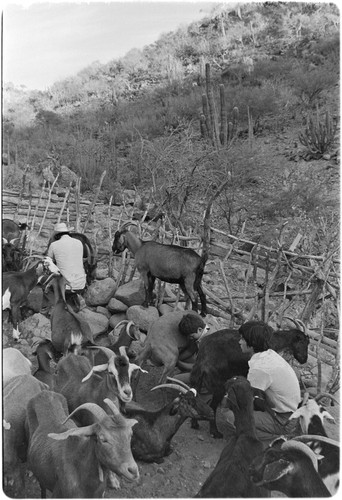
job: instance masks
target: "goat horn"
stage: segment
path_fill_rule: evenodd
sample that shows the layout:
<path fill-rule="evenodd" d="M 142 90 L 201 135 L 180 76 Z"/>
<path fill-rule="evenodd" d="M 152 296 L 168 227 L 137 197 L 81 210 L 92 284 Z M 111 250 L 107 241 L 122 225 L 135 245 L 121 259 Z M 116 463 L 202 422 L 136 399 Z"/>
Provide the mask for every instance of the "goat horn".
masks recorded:
<path fill-rule="evenodd" d="M 128 320 L 123 320 L 119 322 L 114 328 L 113 332 L 114 332 L 122 325 L 128 323 Z"/>
<path fill-rule="evenodd" d="M 304 441 L 318 441 L 333 445 L 339 448 L 341 444 L 337 441 L 332 439 L 325 436 L 317 435 L 300 435 L 302 436 L 297 436 L 292 438 L 293 440 Z"/>
<path fill-rule="evenodd" d="M 69 415 L 62 423 L 63 424 L 67 422 L 77 411 L 82 410 L 87 410 L 94 415 L 95 418 L 99 421 L 103 420 L 107 415 L 104 409 L 102 408 L 98 405 L 97 404 L 88 402 L 83 404 L 79 406 L 71 413 Z"/>
<path fill-rule="evenodd" d="M 135 222 L 131 221 L 129 221 L 125 222 L 120 228 L 119 231 L 121 232 L 126 226 L 133 225 L 137 226 L 139 225 Z"/>
<path fill-rule="evenodd" d="M 340 404 L 338 400 L 331 394 L 329 393 L 323 392 L 321 393 L 320 393 L 314 398 L 316 402 L 318 402 L 322 399 L 326 397 L 330 399 L 335 402 L 335 403 L 339 405 Z"/>
<path fill-rule="evenodd" d="M 119 352 L 121 356 L 126 357 L 128 360 L 128 357 L 126 351 L 126 346 L 120 346 L 119 348 Z"/>
<path fill-rule="evenodd" d="M 298 319 L 294 319 L 290 317 L 284 316 L 284 318 L 289 320 L 293 322 L 299 330 L 300 330 L 307 335 L 308 335 L 308 330 L 303 321 L 297 318 Z"/>
<path fill-rule="evenodd" d="M 14 245 L 14 243 L 17 239 L 19 243 L 20 238 L 18 237 L 16 238 L 15 238 L 9 241 L 10 244 Z"/>
<path fill-rule="evenodd" d="M 169 377 L 167 377 L 167 380 L 170 380 L 171 382 L 175 382 L 175 383 L 183 386 L 188 392 L 191 389 L 190 386 L 189 386 L 184 382 L 175 378 Z"/>
<path fill-rule="evenodd" d="M 310 394 L 308 393 L 310 392 L 304 392 L 303 399 L 301 405 L 302 406 L 306 405 L 309 399 Z"/>
<path fill-rule="evenodd" d="M 42 259 L 46 256 L 43 254 L 32 254 L 34 255 L 30 255 L 23 258 L 23 260 L 27 260 L 33 258 L 38 258 Z"/>
<path fill-rule="evenodd" d="M 188 392 L 182 385 L 176 384 L 161 384 L 152 388 L 151 391 L 162 388 L 167 388 L 174 389 L 182 393 L 182 394 L 186 394 Z"/>
<path fill-rule="evenodd" d="M 88 349 L 98 349 L 105 353 L 110 361 L 111 358 L 114 358 L 116 355 L 112 350 L 106 347 L 102 346 L 87 346 Z"/>
<path fill-rule="evenodd" d="M 289 450 L 293 449 L 301 451 L 307 455 L 311 460 L 316 471 L 318 470 L 318 461 L 317 456 L 314 452 L 309 446 L 305 444 L 291 439 L 292 440 L 286 441 L 285 441 L 281 447 L 281 449 L 285 450 Z"/>
<path fill-rule="evenodd" d="M 114 416 L 115 416 L 121 413 L 120 412 L 118 408 L 113 401 L 108 398 L 105 398 L 104 401 L 108 406 L 111 410 Z"/>

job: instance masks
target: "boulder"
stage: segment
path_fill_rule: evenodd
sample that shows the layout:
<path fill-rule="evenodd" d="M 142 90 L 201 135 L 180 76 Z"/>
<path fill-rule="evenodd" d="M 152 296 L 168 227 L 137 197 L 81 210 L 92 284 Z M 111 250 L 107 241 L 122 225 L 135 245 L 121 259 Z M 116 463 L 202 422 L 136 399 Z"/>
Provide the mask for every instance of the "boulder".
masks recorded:
<path fill-rule="evenodd" d="M 115 328 L 115 327 L 119 322 L 127 319 L 126 314 L 124 313 L 120 313 L 112 315 L 110 319 L 109 320 L 109 325 L 111 328 Z"/>
<path fill-rule="evenodd" d="M 146 308 L 139 305 L 135 305 L 128 308 L 126 314 L 127 319 L 134 322 L 143 332 L 147 332 L 150 326 L 155 320 L 159 318 L 159 314 L 157 308 L 150 306 Z"/>
<path fill-rule="evenodd" d="M 128 306 L 119 300 L 115 298 L 112 298 L 109 302 L 107 306 L 108 310 L 111 313 L 116 314 L 114 313 L 126 312 L 128 308 Z"/>
<path fill-rule="evenodd" d="M 47 339 L 51 340 L 51 324 L 50 320 L 40 313 L 36 313 L 20 323 L 19 329 L 21 333 L 21 338 L 24 339 L 29 340 L 34 337 L 38 337 L 42 339 Z"/>
<path fill-rule="evenodd" d="M 142 305 L 145 299 L 145 291 L 143 283 L 141 279 L 135 279 L 137 280 L 132 280 L 127 283 L 120 286 L 115 293 L 115 298 L 125 304 L 129 307 L 135 305 Z"/>
<path fill-rule="evenodd" d="M 95 279 L 100 280 L 102 280 L 109 277 L 109 272 L 108 268 L 97 268 L 95 272 Z"/>
<path fill-rule="evenodd" d="M 89 286 L 84 295 L 85 300 L 87 305 L 92 306 L 100 306 L 107 305 L 109 301 L 113 296 L 115 292 L 116 284 L 112 278 L 109 277 L 102 280 L 96 280 Z"/>
<path fill-rule="evenodd" d="M 94 339 L 99 335 L 107 332 L 108 327 L 109 323 L 109 319 L 104 315 L 91 310 L 87 308 L 83 308 L 78 314 L 80 318 L 87 322 L 89 326 L 92 333 Z"/>
<path fill-rule="evenodd" d="M 174 311 L 174 307 L 168 304 L 164 304 L 164 303 L 160 305 L 158 309 L 161 316 L 162 315 L 163 315 Z"/>
<path fill-rule="evenodd" d="M 100 306 L 99 305 L 96 309 L 96 311 L 97 313 L 102 314 L 108 318 L 109 319 L 111 315 L 111 314 L 106 307 Z"/>

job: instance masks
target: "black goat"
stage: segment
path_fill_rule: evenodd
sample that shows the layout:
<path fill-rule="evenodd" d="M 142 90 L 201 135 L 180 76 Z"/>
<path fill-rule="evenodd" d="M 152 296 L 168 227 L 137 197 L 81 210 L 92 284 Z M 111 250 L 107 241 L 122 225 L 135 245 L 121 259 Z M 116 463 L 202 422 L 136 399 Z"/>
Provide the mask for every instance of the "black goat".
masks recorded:
<path fill-rule="evenodd" d="M 282 492 L 288 497 L 330 497 L 331 495 L 322 480 L 318 472 L 317 455 L 307 446 L 303 443 L 295 441 L 284 441 L 282 438 L 278 438 L 265 450 L 263 454 L 255 459 L 251 465 L 249 471 L 251 479 L 258 485 L 268 489 Z"/>
<path fill-rule="evenodd" d="M 249 477 L 249 466 L 253 459 L 262 453 L 263 446 L 256 436 L 256 432 L 253 411 L 253 392 L 249 382 L 243 377 L 234 377 L 226 383 L 227 397 L 227 404 L 233 412 L 235 417 L 236 435 L 230 438 L 222 452 L 217 464 L 214 469 L 205 482 L 196 496 L 202 498 L 214 498 L 265 497 L 265 490 L 255 485 Z"/>
<path fill-rule="evenodd" d="M 87 282 L 88 286 L 95 278 L 95 273 L 97 266 L 97 261 L 96 257 L 95 252 L 89 239 L 85 234 L 81 233 L 73 232 L 69 232 L 70 237 L 77 239 L 82 242 L 83 248 L 83 263 L 86 275 Z M 55 234 L 50 239 L 48 243 L 47 250 L 52 242 L 55 241 Z"/>
<path fill-rule="evenodd" d="M 47 339 L 43 339 L 37 346 L 33 354 L 37 356 L 38 366 L 37 370 L 33 374 L 34 377 L 40 381 L 48 385 L 51 390 L 55 389 L 54 388 L 54 379 L 55 371 L 50 365 L 51 360 L 52 362 L 57 363 L 62 354 L 55 350 L 51 341 Z"/>
<path fill-rule="evenodd" d="M 128 349 L 133 341 L 141 340 L 139 327 L 135 325 L 133 321 L 122 320 L 114 328 L 113 332 L 119 331 L 119 335 L 117 341 L 113 344 L 106 347 L 115 353 L 119 354 L 119 347 L 125 347 Z M 95 354 L 94 359 L 94 364 L 99 364 L 107 362 L 108 356 L 101 350 Z M 130 356 L 129 351 L 127 356 Z"/>
<path fill-rule="evenodd" d="M 143 241 L 134 234 L 126 229 L 122 227 L 115 235 L 112 248 L 114 254 L 118 254 L 127 248 L 134 256 L 135 260 L 135 264 L 143 280 L 145 289 L 145 300 L 143 305 L 146 307 L 152 302 L 152 294 L 155 281 L 156 278 L 169 283 L 175 283 L 179 284 L 185 296 L 191 300 L 193 310 L 197 311 L 197 293 L 199 294 L 201 305 L 201 316 L 207 315 L 206 298 L 201 285 L 205 264 L 208 258 L 209 244 L 203 241 L 203 252 L 201 257 L 192 249 L 174 245 L 167 245 L 151 241 Z"/>
<path fill-rule="evenodd" d="M 213 333 L 203 338 L 199 345 L 199 351 L 190 375 L 190 385 L 200 392 L 203 386 L 213 396 L 211 404 L 215 414 L 218 406 L 222 400 L 225 391 L 224 384 L 230 378 L 237 375 L 247 376 L 249 368 L 248 362 L 250 358 L 249 354 L 242 353 L 239 343 L 240 335 L 238 330 L 223 329 Z M 268 347 L 276 351 L 280 350 L 289 349 L 293 355 L 301 364 L 307 362 L 309 338 L 305 331 L 297 330 L 299 329 L 279 331 L 274 332 L 269 329 L 272 332 L 267 340 Z M 213 436 L 218 438 L 222 437 L 216 426 L 215 419 L 210 425 L 210 432 Z M 193 427 L 197 427 L 198 423 L 196 422 Z"/>
<path fill-rule="evenodd" d="M 88 324 L 81 316 L 74 312 L 71 306 L 66 302 L 65 293 L 65 280 L 63 276 L 55 278 L 51 283 L 54 291 L 54 307 L 51 316 L 51 339 L 54 349 L 63 354 L 66 354 L 71 347 L 74 346 L 78 349 L 80 349 L 82 345 L 88 342 L 92 344 L 93 342 L 93 336 Z"/>
<path fill-rule="evenodd" d="M 21 267 L 23 254 L 23 245 L 21 249 L 19 246 L 22 231 L 27 228 L 27 223 L 16 223 L 9 219 L 2 219 L 2 258 L 3 272 L 14 271 L 19 271 Z"/>
<path fill-rule="evenodd" d="M 2 310 L 11 309 L 13 328 L 13 338 L 18 341 L 20 333 L 18 327 L 21 317 L 20 308 L 26 303 L 27 297 L 30 292 L 45 275 L 49 276 L 49 279 L 54 276 L 60 275 L 60 271 L 48 256 L 42 258 L 36 265 L 24 272 L 9 272 L 3 273 L 2 290 Z"/>
<path fill-rule="evenodd" d="M 178 430 L 187 418 L 197 418 L 211 420 L 214 416 L 211 408 L 201 400 L 196 391 L 185 384 L 175 379 L 169 378 L 170 381 L 175 383 L 159 385 L 150 390 L 161 388 L 169 388 L 177 390 L 179 394 L 174 400 L 158 410 L 148 410 L 133 402 L 126 404 L 124 412 L 128 417 L 133 418 L 139 422 L 134 426 L 131 446 L 134 457 L 145 462 L 155 462 L 160 463 L 164 461 L 164 457 L 168 455 L 172 452 L 171 441 Z"/>
<path fill-rule="evenodd" d="M 320 405 L 319 402 L 322 398 L 328 397 L 334 401 L 336 401 L 332 394 L 321 393 L 314 399 L 304 398 L 298 409 L 291 415 L 290 419 L 300 418 L 301 430 L 305 435 L 296 437 L 294 439 L 305 442 L 314 452 L 322 456 L 318 464 L 318 472 L 332 496 L 336 494 L 339 486 L 339 466 L 340 462 L 339 443 L 335 442 L 328 438 L 324 425 L 324 417 L 334 422 L 333 418 L 324 406 Z"/>

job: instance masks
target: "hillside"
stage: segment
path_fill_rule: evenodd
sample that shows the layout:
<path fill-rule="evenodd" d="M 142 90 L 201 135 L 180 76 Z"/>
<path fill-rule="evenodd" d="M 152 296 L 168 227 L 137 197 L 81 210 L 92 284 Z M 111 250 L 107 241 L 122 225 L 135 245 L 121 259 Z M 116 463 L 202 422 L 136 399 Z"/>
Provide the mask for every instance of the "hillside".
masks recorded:
<path fill-rule="evenodd" d="M 227 4 L 219 4 L 211 14 L 200 21 L 165 35 L 142 50 L 132 49 L 125 57 L 103 64 L 95 63 L 71 78 L 56 83 L 46 92 L 29 92 L 8 84 L 4 86 L 3 145 L 3 187 L 20 190 L 24 174 L 34 191 L 40 192 L 46 168 L 55 176 L 65 166 L 81 178 L 81 192 L 91 200 L 102 173 L 106 172 L 99 199 L 106 204 L 119 198 L 123 189 L 136 189 L 142 200 L 139 208 L 143 211 L 149 203 L 167 215 L 172 226 L 184 234 L 188 231 L 201 235 L 204 211 L 209 198 L 226 182 L 225 188 L 213 205 L 212 226 L 230 234 L 268 245 L 275 243 L 284 224 L 282 235 L 284 247 L 289 247 L 299 233 L 303 236 L 297 250 L 306 254 L 323 255 L 338 247 L 339 197 L 339 11 L 335 4 L 266 2 L 239 5 L 233 9 Z"/>

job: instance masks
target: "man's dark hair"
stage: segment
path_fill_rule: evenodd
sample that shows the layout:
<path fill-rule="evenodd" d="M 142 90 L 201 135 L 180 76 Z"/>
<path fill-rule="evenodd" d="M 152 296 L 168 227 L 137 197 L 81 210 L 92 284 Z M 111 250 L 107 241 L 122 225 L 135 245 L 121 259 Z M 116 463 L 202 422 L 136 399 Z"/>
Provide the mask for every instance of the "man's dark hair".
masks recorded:
<path fill-rule="evenodd" d="M 69 231 L 65 232 L 63 232 L 57 233 L 54 237 L 54 241 L 56 241 L 60 240 L 61 237 L 65 235 L 69 235 Z"/>
<path fill-rule="evenodd" d="M 251 321 L 247 322 L 240 326 L 239 332 L 246 342 L 249 347 L 253 347 L 255 353 L 265 351 L 269 348 L 268 344 L 268 340 L 272 333 L 273 333 L 273 329 L 265 323 L 261 321 Z"/>
<path fill-rule="evenodd" d="M 181 320 L 178 326 L 180 333 L 185 336 L 188 336 L 192 334 L 197 332 L 198 328 L 204 328 L 206 325 L 201 316 L 198 314 L 194 312 L 190 312 L 186 314 L 185 314 Z"/>

